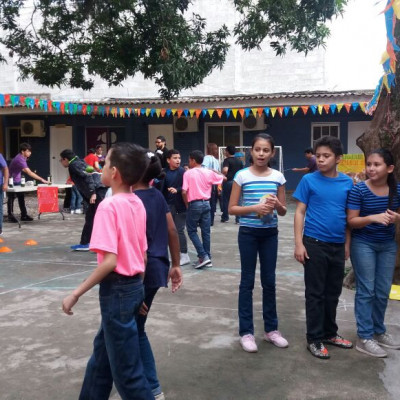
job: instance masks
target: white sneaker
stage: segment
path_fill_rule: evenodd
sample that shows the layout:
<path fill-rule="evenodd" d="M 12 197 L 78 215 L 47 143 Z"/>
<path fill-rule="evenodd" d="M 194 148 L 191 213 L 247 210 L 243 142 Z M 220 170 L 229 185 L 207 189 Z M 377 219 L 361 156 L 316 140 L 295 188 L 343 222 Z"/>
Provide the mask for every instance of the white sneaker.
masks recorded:
<path fill-rule="evenodd" d="M 251 353 L 254 353 L 258 351 L 257 344 L 256 344 L 254 336 L 252 334 L 248 334 L 241 337 L 240 338 L 240 343 L 244 351 Z"/>
<path fill-rule="evenodd" d="M 182 266 L 190 263 L 190 258 L 188 254 L 186 253 L 180 253 L 180 266 Z"/>
<path fill-rule="evenodd" d="M 82 210 L 78 209 L 76 211 L 75 209 L 75 214 L 82 214 L 83 213 Z"/>
<path fill-rule="evenodd" d="M 74 212 L 76 211 L 71 209 L 70 212 L 72 214 L 76 213 Z"/>

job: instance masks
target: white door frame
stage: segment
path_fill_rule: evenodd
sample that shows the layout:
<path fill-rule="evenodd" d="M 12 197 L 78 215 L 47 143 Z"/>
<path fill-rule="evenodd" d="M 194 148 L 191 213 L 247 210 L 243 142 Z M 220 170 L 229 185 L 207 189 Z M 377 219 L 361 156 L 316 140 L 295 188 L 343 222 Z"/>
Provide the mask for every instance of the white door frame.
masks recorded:
<path fill-rule="evenodd" d="M 50 174 L 52 175 L 52 179 L 53 183 L 65 183 L 68 177 L 68 170 L 61 165 L 60 161 L 60 152 L 66 149 L 72 149 L 72 126 L 67 126 L 65 125 L 59 126 L 50 126 Z"/>

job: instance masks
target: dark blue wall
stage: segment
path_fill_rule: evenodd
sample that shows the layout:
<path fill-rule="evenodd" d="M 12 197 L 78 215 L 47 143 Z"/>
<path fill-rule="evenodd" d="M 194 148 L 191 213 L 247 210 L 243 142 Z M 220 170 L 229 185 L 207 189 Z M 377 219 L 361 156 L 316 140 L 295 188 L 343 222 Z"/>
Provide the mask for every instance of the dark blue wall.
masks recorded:
<path fill-rule="evenodd" d="M 73 149 L 81 157 L 85 156 L 86 150 L 85 128 L 90 127 L 119 127 L 123 129 L 117 129 L 118 141 L 131 141 L 147 147 L 148 143 L 148 124 L 173 124 L 172 116 L 163 118 L 143 116 L 123 119 L 119 118 L 98 116 L 94 117 L 87 116 L 51 115 L 40 116 L 26 115 L 4 117 L 3 121 L 4 127 L 19 126 L 21 119 L 40 119 L 45 121 L 46 136 L 42 138 L 21 138 L 20 141 L 27 141 L 32 145 L 33 151 L 29 163 L 30 168 L 37 171 L 40 176 L 47 176 L 49 169 L 49 127 L 56 124 L 65 124 L 73 126 Z M 359 111 L 348 114 L 343 108 L 341 113 L 333 115 L 320 114 L 312 115 L 310 110 L 305 117 L 300 110 L 295 116 L 266 118 L 267 132 L 275 138 L 275 145 L 283 147 L 283 161 L 287 183 L 287 189 L 293 190 L 301 178 L 303 174 L 290 171 L 291 167 L 305 167 L 304 149 L 311 146 L 311 124 L 325 122 L 340 122 L 340 138 L 344 146 L 344 152 L 347 152 L 348 122 L 369 120 L 372 118 Z M 225 113 L 221 119 L 215 113 L 213 118 L 201 116 L 199 122 L 199 132 L 174 132 L 174 143 L 168 146 L 180 150 L 183 164 L 188 162 L 188 156 L 191 151 L 197 149 L 203 150 L 205 146 L 204 139 L 204 124 L 208 122 L 240 122 L 240 116 L 226 118 Z M 251 146 L 252 139 L 258 132 L 254 131 L 243 131 L 243 146 Z"/>

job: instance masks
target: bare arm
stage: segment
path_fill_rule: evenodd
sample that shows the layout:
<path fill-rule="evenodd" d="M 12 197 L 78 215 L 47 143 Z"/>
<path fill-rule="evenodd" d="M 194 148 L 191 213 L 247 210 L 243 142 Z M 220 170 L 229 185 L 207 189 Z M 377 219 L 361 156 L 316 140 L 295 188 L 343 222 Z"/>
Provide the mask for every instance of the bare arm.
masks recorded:
<path fill-rule="evenodd" d="M 348 225 L 352 228 L 360 229 L 364 227 L 373 223 L 377 223 L 387 225 L 391 223 L 391 219 L 390 214 L 386 212 L 378 214 L 372 214 L 367 216 L 361 217 L 359 210 L 355 210 L 347 209 L 347 219 Z"/>
<path fill-rule="evenodd" d="M 103 260 L 90 275 L 87 279 L 80 284 L 69 296 L 65 297 L 62 303 L 62 308 L 65 313 L 69 315 L 73 315 L 72 308 L 77 302 L 81 296 L 92 288 L 97 284 L 103 280 L 108 274 L 114 270 L 117 264 L 117 258 L 116 254 L 112 253 L 105 253 Z"/>
<path fill-rule="evenodd" d="M 249 214 L 255 212 L 261 215 L 265 215 L 269 213 L 273 210 L 272 206 L 265 203 L 259 203 L 255 205 L 251 206 L 238 206 L 241 192 L 241 187 L 235 182 L 233 182 L 232 190 L 230 198 L 228 210 L 229 214 L 234 215 L 242 215 Z"/>
<path fill-rule="evenodd" d="M 34 179 L 40 181 L 45 184 L 49 183 L 48 182 L 48 181 L 43 178 L 42 178 L 38 175 L 32 171 L 28 168 L 26 168 L 22 169 L 22 171 Z"/>
<path fill-rule="evenodd" d="M 8 167 L 4 167 L 3 170 L 3 191 L 7 191 L 8 187 L 9 174 L 9 170 Z"/>
<path fill-rule="evenodd" d="M 292 171 L 297 172 L 302 172 L 307 173 L 311 170 L 307 167 L 303 167 L 305 168 L 292 168 Z"/>
<path fill-rule="evenodd" d="M 300 263 L 304 264 L 305 260 L 309 258 L 306 250 L 303 244 L 303 238 L 304 222 L 307 206 L 306 204 L 299 201 L 297 201 L 296 210 L 295 212 L 294 223 L 295 249 L 294 254 L 295 259 Z"/>
<path fill-rule="evenodd" d="M 168 232 L 168 236 L 169 248 L 171 256 L 172 262 L 172 266 L 169 272 L 168 276 L 168 280 L 171 280 L 172 284 L 172 292 L 176 292 L 181 286 L 183 281 L 182 272 L 180 266 L 180 248 L 179 239 L 175 224 L 172 217 L 170 212 L 166 214 L 167 218 Z"/>
<path fill-rule="evenodd" d="M 188 208 L 187 191 L 186 190 L 182 190 L 182 197 L 185 204 L 186 208 Z"/>

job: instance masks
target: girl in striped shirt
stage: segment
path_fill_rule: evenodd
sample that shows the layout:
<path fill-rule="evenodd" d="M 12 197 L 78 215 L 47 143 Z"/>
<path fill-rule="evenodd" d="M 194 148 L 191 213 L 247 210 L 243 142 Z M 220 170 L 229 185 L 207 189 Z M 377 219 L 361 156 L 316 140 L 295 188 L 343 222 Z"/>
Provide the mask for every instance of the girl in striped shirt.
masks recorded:
<path fill-rule="evenodd" d="M 253 293 L 257 256 L 260 260 L 260 273 L 263 295 L 264 340 L 274 344 L 278 347 L 287 347 L 288 343 L 278 330 L 278 321 L 276 309 L 275 279 L 278 239 L 277 214 L 282 216 L 286 215 L 285 185 L 286 181 L 282 173 L 269 167 L 269 163 L 274 154 L 274 140 L 269 134 L 258 134 L 253 140 L 251 151 L 253 165 L 237 172 L 235 176 L 229 206 L 229 214 L 240 215 L 240 224 L 238 238 L 238 242 L 241 259 L 241 276 L 238 305 L 240 343 L 243 349 L 248 352 L 258 352 L 254 336 L 253 313 Z M 241 205 L 238 204 L 241 197 Z"/>
<path fill-rule="evenodd" d="M 391 288 L 396 259 L 397 245 L 395 239 L 395 222 L 400 220 L 400 185 L 396 183 L 394 175 L 394 160 L 392 155 L 388 150 L 382 149 L 373 150 L 368 156 L 366 163 L 366 172 L 368 179 L 355 185 L 349 194 L 347 205 L 348 210 L 347 215 L 348 224 L 352 229 L 351 252 L 351 259 L 355 274 L 356 280 L 355 311 L 358 338 L 356 346 L 356 350 L 375 357 L 386 357 L 387 353 L 382 347 L 400 349 L 400 341 L 394 338 L 386 332 L 384 321 L 388 298 Z"/>

